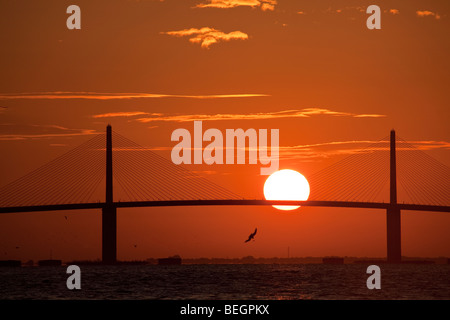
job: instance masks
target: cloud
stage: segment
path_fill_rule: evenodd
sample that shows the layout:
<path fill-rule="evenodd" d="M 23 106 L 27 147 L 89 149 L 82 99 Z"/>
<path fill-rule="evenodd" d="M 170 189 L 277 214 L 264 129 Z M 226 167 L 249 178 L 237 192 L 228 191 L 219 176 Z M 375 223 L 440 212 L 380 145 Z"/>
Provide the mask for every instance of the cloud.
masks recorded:
<path fill-rule="evenodd" d="M 332 111 L 332 110 L 320 108 L 307 108 L 299 110 L 286 110 L 274 112 L 243 114 L 197 114 L 175 115 L 154 115 L 148 114 L 151 116 L 135 119 L 138 121 L 143 123 L 160 121 L 187 122 L 196 120 L 211 121 L 236 120 L 260 120 L 269 119 L 292 118 L 307 118 L 313 116 L 321 115 L 342 116 L 360 118 L 375 118 L 386 117 L 385 115 L 377 114 L 357 114 L 345 112 Z"/>
<path fill-rule="evenodd" d="M 192 172 L 190 173 L 199 174 L 215 175 L 219 174 L 219 172 L 211 170 L 195 171 L 193 170 L 189 172 Z"/>
<path fill-rule="evenodd" d="M 94 118 L 101 118 L 118 117 L 130 117 L 140 115 L 146 115 L 149 113 L 143 112 L 118 112 L 114 113 L 110 113 L 100 114 L 92 116 Z M 162 115 L 160 114 L 152 114 L 155 115 Z"/>
<path fill-rule="evenodd" d="M 262 94 L 255 94 L 251 93 L 247 94 L 227 94 L 205 95 L 190 95 L 168 94 L 138 93 L 107 93 L 85 92 L 39 92 L 37 93 L 6 93 L 0 94 L 0 100 L 30 99 L 78 99 L 101 100 L 127 99 L 148 98 L 180 98 L 203 99 L 228 98 L 264 97 L 270 95 Z"/>
<path fill-rule="evenodd" d="M 262 11 L 273 11 L 277 2 L 276 0 L 207 0 L 207 2 L 198 4 L 194 7 L 199 8 L 219 8 L 224 9 L 233 8 L 241 6 L 246 6 L 254 8 L 256 7 L 260 7 Z"/>
<path fill-rule="evenodd" d="M 256 7 L 261 5 L 260 1 L 256 0 L 209 0 L 205 3 L 201 3 L 196 5 L 195 7 L 198 8 L 232 8 L 240 6 L 245 6 Z"/>
<path fill-rule="evenodd" d="M 102 133 L 91 129 L 74 129 L 66 128 L 61 126 L 53 125 L 27 125 L 5 124 L 0 124 L 0 140 L 15 140 L 36 139 L 45 138 L 62 137 L 66 137 L 88 135 L 98 134 Z"/>
<path fill-rule="evenodd" d="M 336 141 L 332 142 L 327 142 L 323 143 L 288 146 L 279 146 L 279 158 L 285 160 L 300 160 L 306 162 L 329 158 L 333 156 L 345 155 L 349 155 L 368 151 L 364 149 L 368 144 L 372 144 L 378 141 Z"/>
<path fill-rule="evenodd" d="M 211 45 L 219 42 L 219 41 L 242 40 L 248 40 L 248 35 L 240 31 L 234 31 L 229 33 L 225 33 L 219 30 L 212 28 L 204 27 L 199 29 L 195 28 L 186 29 L 175 31 L 161 32 L 161 34 L 165 34 L 178 37 L 182 37 L 186 36 L 190 37 L 189 41 L 193 43 L 199 43 L 202 48 L 208 49 Z"/>
<path fill-rule="evenodd" d="M 49 146 L 58 147 L 64 147 L 69 145 L 67 144 L 53 143 L 48 145 L 51 145 Z"/>
<path fill-rule="evenodd" d="M 308 108 L 300 110 L 300 113 L 306 115 L 306 116 L 315 115 L 325 115 L 342 116 L 346 116 L 362 118 L 368 117 L 372 118 L 373 117 L 386 117 L 385 115 L 375 114 L 358 114 L 350 113 L 346 112 L 332 111 L 328 109 L 318 108 Z"/>
<path fill-rule="evenodd" d="M 275 7 L 275 6 L 277 3 L 277 1 L 268 1 L 270 0 L 265 1 L 263 0 L 261 6 L 262 11 L 274 11 Z"/>
<path fill-rule="evenodd" d="M 375 114 L 356 114 L 351 116 L 354 116 L 352 117 L 359 118 L 375 118 L 386 117 L 385 115 Z"/>
<path fill-rule="evenodd" d="M 279 146 L 279 153 L 280 159 L 299 159 L 303 161 L 315 161 L 319 159 L 329 158 L 333 156 L 358 154 L 361 153 L 370 153 L 378 151 L 388 151 L 390 148 L 389 141 L 354 140 L 350 141 L 337 141 L 312 144 L 289 146 Z M 417 150 L 423 151 L 437 149 L 450 149 L 450 142 L 442 141 L 410 141 L 406 142 L 402 141 L 397 141 L 396 146 L 396 151 L 412 151 L 415 149 L 411 149 L 411 144 Z M 371 148 L 366 147 L 371 144 Z"/>
<path fill-rule="evenodd" d="M 420 150 L 444 149 L 450 149 L 450 142 L 442 141 L 410 141 L 404 142 L 400 141 L 396 143 L 396 147 L 401 149 L 405 147 L 404 144 L 407 143 L 414 146 L 416 148 Z"/>
<path fill-rule="evenodd" d="M 376 152 L 388 152 L 390 149 L 389 141 L 369 140 L 351 140 L 347 141 L 333 141 L 313 144 L 309 144 L 288 146 L 279 146 L 279 160 L 293 160 L 305 162 L 313 162 L 331 158 L 335 156 L 347 156 L 355 154 L 370 154 Z M 410 151 L 419 150 L 424 151 L 436 149 L 450 149 L 450 142 L 442 141 L 411 141 L 405 142 L 401 141 L 397 141 L 396 149 L 398 152 L 403 151 Z M 173 146 L 145 148 L 136 148 L 118 149 L 118 151 L 144 151 L 148 150 L 155 151 L 168 151 L 172 150 Z M 227 148 L 223 145 L 222 150 L 225 152 Z M 197 150 L 191 146 L 190 150 Z M 203 148 L 209 143 L 205 142 Z M 249 150 L 248 146 L 243 149 Z M 411 149 L 412 145 L 415 149 Z"/>
<path fill-rule="evenodd" d="M 428 17 L 433 17 L 438 20 L 441 18 L 439 14 L 437 13 L 436 13 L 426 10 L 422 11 L 416 11 L 416 15 L 419 17 L 425 17 L 430 16 Z"/>
<path fill-rule="evenodd" d="M 331 14 L 334 13 L 342 13 L 345 11 L 357 11 L 365 14 L 366 10 L 367 7 L 359 6 L 348 6 L 341 8 L 337 8 L 337 9 L 330 6 L 325 10 L 320 12 L 325 13 Z"/>

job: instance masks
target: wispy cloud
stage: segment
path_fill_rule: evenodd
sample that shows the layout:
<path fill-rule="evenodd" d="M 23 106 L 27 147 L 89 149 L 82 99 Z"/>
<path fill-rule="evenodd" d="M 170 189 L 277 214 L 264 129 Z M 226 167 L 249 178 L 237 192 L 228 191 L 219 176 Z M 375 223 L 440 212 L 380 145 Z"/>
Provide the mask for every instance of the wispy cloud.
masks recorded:
<path fill-rule="evenodd" d="M 390 147 L 388 141 L 354 140 L 349 141 L 337 141 L 312 144 L 289 146 L 280 146 L 279 151 L 280 159 L 298 159 L 304 161 L 314 161 L 320 159 L 329 158 L 333 156 L 358 154 L 359 153 L 370 153 L 378 151 L 388 151 Z M 412 151 L 411 145 L 417 150 L 426 151 L 436 149 L 450 149 L 450 142 L 442 141 L 409 141 L 405 142 L 397 140 L 396 151 Z M 366 147 L 371 144 L 371 148 Z"/>
<path fill-rule="evenodd" d="M 53 125 L 27 125 L 5 124 L 0 124 L 0 140 L 14 140 L 37 139 L 45 138 L 64 137 L 78 136 L 87 135 L 98 134 L 101 133 L 91 129 L 74 129 L 66 128 L 61 126 Z"/>
<path fill-rule="evenodd" d="M 349 155 L 364 152 L 365 148 L 368 144 L 374 143 L 377 141 L 333 141 L 335 142 L 330 142 L 311 144 L 288 146 L 279 146 L 279 156 L 280 160 L 299 160 L 304 162 L 315 161 L 341 155 Z"/>
<path fill-rule="evenodd" d="M 51 145 L 49 146 L 56 147 L 64 147 L 69 145 L 67 144 L 53 143 L 48 145 Z"/>
<path fill-rule="evenodd" d="M 398 9 L 389 9 L 389 13 L 395 15 L 399 14 L 400 13 Z"/>
<path fill-rule="evenodd" d="M 328 7 L 325 11 L 321 11 L 321 13 L 326 13 L 330 14 L 337 13 L 337 14 L 342 13 L 356 14 L 355 13 L 362 15 L 366 14 L 367 7 L 361 6 L 346 6 L 341 8 Z M 400 10 L 392 8 L 394 9 L 385 9 L 384 12 L 389 14 L 396 15 L 400 14 Z M 305 14 L 305 12 L 303 11 L 299 11 L 298 14 Z"/>
<path fill-rule="evenodd" d="M 424 150 L 441 149 L 450 149 L 450 142 L 442 141 L 407 141 L 406 143 L 413 145 L 416 148 L 420 150 Z M 397 142 L 397 146 L 401 148 L 402 148 L 402 144 L 405 144 L 402 142 Z"/>
<path fill-rule="evenodd" d="M 233 8 L 241 6 L 246 6 L 254 8 L 258 7 L 265 11 L 273 11 L 277 2 L 276 0 L 206 0 L 206 2 L 198 4 L 194 7 L 199 8 L 219 8 L 224 9 Z"/>
<path fill-rule="evenodd" d="M 433 17 L 438 20 L 441 18 L 439 14 L 431 11 L 425 10 L 421 11 L 416 11 L 416 15 L 419 17 Z"/>
<path fill-rule="evenodd" d="M 161 32 L 161 34 L 165 34 L 178 37 L 183 37 L 185 36 L 190 37 L 189 40 L 191 42 L 200 44 L 202 48 L 208 49 L 210 45 L 217 43 L 221 41 L 240 40 L 248 40 L 248 35 L 240 31 L 234 31 L 229 33 L 225 33 L 219 30 L 212 28 L 204 27 L 199 29 L 195 28 L 186 29 L 175 31 Z"/>
<path fill-rule="evenodd" d="M 389 141 L 363 140 L 351 140 L 347 141 L 333 141 L 313 144 L 309 144 L 285 146 L 279 146 L 279 160 L 296 160 L 304 162 L 318 161 L 338 156 L 346 156 L 356 154 L 368 154 L 376 152 L 389 152 Z M 397 141 L 396 149 L 398 152 L 419 150 L 424 151 L 438 149 L 450 149 L 450 142 L 442 141 L 409 141 L 407 142 Z M 159 146 L 161 147 L 143 148 L 132 148 L 118 149 L 118 151 L 140 152 L 149 150 L 154 151 L 168 151 L 172 150 L 173 146 Z M 228 149 L 224 145 L 221 150 L 224 152 Z M 250 150 L 249 145 L 241 149 Z M 191 151 L 197 150 L 197 148 L 191 147 Z M 204 142 L 203 148 L 209 143 Z M 411 149 L 412 145 L 415 149 Z M 372 147 L 368 148 L 369 144 Z"/>
<path fill-rule="evenodd" d="M 142 112 L 118 112 L 114 113 L 109 113 L 94 115 L 91 117 L 96 118 L 101 118 L 120 117 L 129 117 L 141 115 L 147 115 L 150 113 Z M 153 113 L 151 114 L 154 115 L 161 115 L 163 114 Z"/>
<path fill-rule="evenodd" d="M 367 7 L 359 6 L 348 6 L 344 7 L 336 8 L 330 6 L 325 10 L 320 12 L 330 14 L 337 13 L 339 14 L 344 12 L 354 12 L 356 11 L 360 13 L 365 13 Z"/>
<path fill-rule="evenodd" d="M 362 118 L 369 117 L 371 118 L 376 117 L 386 117 L 385 115 L 375 114 L 358 114 L 346 112 L 333 111 L 328 109 L 320 108 L 308 108 L 298 111 L 296 111 L 307 116 L 314 115 L 325 115 L 342 116 L 346 116 Z"/>
<path fill-rule="evenodd" d="M 197 171 L 191 170 L 193 171 L 189 171 L 195 174 L 202 174 L 211 175 L 215 175 L 219 174 L 219 172 L 211 170 L 207 170 Z"/>
<path fill-rule="evenodd" d="M 39 92 L 35 93 L 0 93 L 0 100 L 29 99 L 79 99 L 102 100 L 127 99 L 150 98 L 179 98 L 202 99 L 229 98 L 263 97 L 269 95 L 265 94 L 244 93 L 240 94 L 223 94 L 201 95 L 191 95 L 169 94 L 139 93 L 108 93 L 86 92 Z"/>
<path fill-rule="evenodd" d="M 259 120 L 270 119 L 293 118 L 307 118 L 313 116 L 323 115 L 362 118 L 377 118 L 386 117 L 385 115 L 377 114 L 358 114 L 346 112 L 333 111 L 328 109 L 318 108 L 306 108 L 299 110 L 286 110 L 274 112 L 243 114 L 232 114 L 228 113 L 220 114 L 195 114 L 173 115 L 158 114 L 156 115 L 150 114 L 146 117 L 136 119 L 137 121 L 145 123 L 148 122 L 164 121 L 181 122 L 185 122 L 197 120 L 210 121 L 239 120 Z"/>

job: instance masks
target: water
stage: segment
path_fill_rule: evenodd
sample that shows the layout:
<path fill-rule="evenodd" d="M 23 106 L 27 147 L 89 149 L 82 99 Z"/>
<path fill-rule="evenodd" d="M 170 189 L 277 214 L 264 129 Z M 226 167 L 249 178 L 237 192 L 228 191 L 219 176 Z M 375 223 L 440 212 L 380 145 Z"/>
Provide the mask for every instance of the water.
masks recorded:
<path fill-rule="evenodd" d="M 170 266 L 146 265 L 111 266 L 81 266 L 81 290 L 68 290 L 66 286 L 66 267 L 36 267 L 0 268 L 0 299 L 116 299 L 127 300 L 156 299 L 179 300 L 185 299 L 194 300 L 284 300 L 317 299 L 335 300 L 348 299 L 354 300 L 369 299 L 405 299 L 409 300 L 426 299 L 450 299 L 450 265 L 381 265 L 381 290 L 369 290 L 366 285 L 367 278 L 366 265 L 331 265 L 313 264 L 291 265 L 192 265 Z"/>

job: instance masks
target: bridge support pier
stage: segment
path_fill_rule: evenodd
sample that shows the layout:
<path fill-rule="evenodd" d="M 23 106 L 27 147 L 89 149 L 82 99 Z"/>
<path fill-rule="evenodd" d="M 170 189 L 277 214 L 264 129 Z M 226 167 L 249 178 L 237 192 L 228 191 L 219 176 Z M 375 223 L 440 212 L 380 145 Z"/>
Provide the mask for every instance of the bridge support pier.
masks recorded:
<path fill-rule="evenodd" d="M 395 132 L 393 129 L 390 134 L 390 205 L 387 210 L 387 261 L 390 263 L 401 263 L 401 214 L 397 202 L 397 186 L 396 163 L 396 139 Z"/>
<path fill-rule="evenodd" d="M 394 206 L 387 209 L 387 261 L 390 263 L 401 263 L 401 211 L 398 207 Z"/>
<path fill-rule="evenodd" d="M 112 264 L 116 262 L 117 249 L 116 245 L 117 241 L 117 219 L 116 210 L 117 210 L 115 206 L 107 206 L 102 209 L 102 262 L 106 264 Z"/>
<path fill-rule="evenodd" d="M 116 263 L 117 259 L 117 209 L 113 202 L 113 169 L 112 146 L 112 130 L 110 125 L 107 126 L 106 153 L 106 205 L 102 209 L 102 262 L 106 264 L 111 264 Z"/>

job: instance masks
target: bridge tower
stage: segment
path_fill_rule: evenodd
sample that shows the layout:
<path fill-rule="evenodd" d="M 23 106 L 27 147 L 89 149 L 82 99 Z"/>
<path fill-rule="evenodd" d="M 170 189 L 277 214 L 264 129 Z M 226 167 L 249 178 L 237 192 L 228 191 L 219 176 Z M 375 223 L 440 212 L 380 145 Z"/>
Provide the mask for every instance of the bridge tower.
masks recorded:
<path fill-rule="evenodd" d="M 396 167 L 396 142 L 395 131 L 391 129 L 390 136 L 390 204 L 387 210 L 387 261 L 391 263 L 397 263 L 401 262 L 401 212 L 397 202 L 397 190 Z"/>
<path fill-rule="evenodd" d="M 113 177 L 112 154 L 112 132 L 111 125 L 107 125 L 106 144 L 106 192 L 105 205 L 102 209 L 102 262 L 108 264 L 112 264 L 116 262 L 117 256 L 117 220 L 116 207 L 113 201 Z"/>

